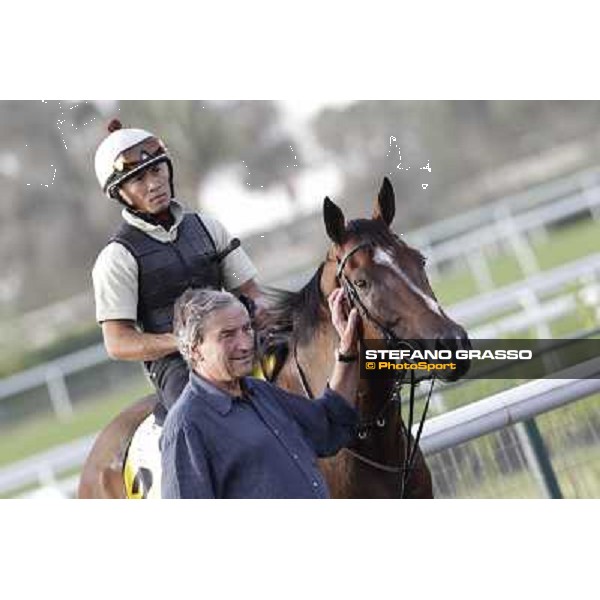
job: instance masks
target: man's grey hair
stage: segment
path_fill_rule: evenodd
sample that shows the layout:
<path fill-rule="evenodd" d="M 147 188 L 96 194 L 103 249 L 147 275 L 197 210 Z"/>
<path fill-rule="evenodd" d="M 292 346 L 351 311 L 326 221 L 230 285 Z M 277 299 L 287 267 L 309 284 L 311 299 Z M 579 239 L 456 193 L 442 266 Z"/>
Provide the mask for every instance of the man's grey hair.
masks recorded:
<path fill-rule="evenodd" d="M 225 291 L 219 291 L 208 288 L 201 289 L 187 289 L 177 300 L 174 307 L 174 329 L 179 351 L 190 367 L 192 366 L 192 350 L 196 344 L 202 341 L 205 334 L 205 327 L 209 314 L 240 302 L 232 293 Z"/>

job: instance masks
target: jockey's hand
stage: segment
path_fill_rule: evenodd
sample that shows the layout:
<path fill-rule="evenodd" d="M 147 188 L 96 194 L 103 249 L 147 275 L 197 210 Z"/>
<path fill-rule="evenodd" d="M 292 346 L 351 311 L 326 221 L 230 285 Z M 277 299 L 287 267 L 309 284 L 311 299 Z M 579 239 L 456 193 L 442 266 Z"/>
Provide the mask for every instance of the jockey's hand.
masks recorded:
<path fill-rule="evenodd" d="M 331 320 L 340 338 L 339 353 L 350 355 L 355 354 L 358 350 L 358 330 L 360 318 L 356 308 L 352 308 L 348 315 L 348 304 L 342 288 L 337 288 L 328 296 L 328 301 L 331 314 Z"/>
<path fill-rule="evenodd" d="M 264 296 L 261 295 L 254 298 L 255 308 L 254 318 L 256 322 L 258 327 L 260 327 L 267 316 L 268 302 Z"/>

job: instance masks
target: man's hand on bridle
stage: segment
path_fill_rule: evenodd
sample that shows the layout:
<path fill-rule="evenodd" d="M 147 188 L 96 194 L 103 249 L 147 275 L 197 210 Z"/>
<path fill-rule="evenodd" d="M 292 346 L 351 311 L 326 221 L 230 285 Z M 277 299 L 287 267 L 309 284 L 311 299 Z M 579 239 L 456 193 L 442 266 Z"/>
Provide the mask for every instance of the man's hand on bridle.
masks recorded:
<path fill-rule="evenodd" d="M 353 355 L 357 353 L 358 349 L 358 325 L 360 317 L 356 308 L 352 308 L 348 315 L 348 305 L 342 288 L 337 288 L 328 296 L 328 301 L 331 314 L 331 320 L 340 338 L 339 353 L 346 355 Z"/>

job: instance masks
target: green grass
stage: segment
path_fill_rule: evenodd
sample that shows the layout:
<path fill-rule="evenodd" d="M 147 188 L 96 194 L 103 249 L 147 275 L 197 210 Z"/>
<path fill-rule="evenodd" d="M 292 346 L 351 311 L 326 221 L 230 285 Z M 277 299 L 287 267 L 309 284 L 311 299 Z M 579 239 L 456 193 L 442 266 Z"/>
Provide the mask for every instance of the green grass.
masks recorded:
<path fill-rule="evenodd" d="M 124 408 L 151 391 L 149 384 L 139 382 L 118 392 L 105 397 L 88 401 L 82 406 L 76 407 L 73 418 L 66 422 L 59 422 L 53 414 L 32 418 L 23 423 L 9 427 L 4 427 L 0 434 L 0 466 L 14 462 L 56 446 L 96 432 L 107 424 Z"/>
<path fill-rule="evenodd" d="M 557 266 L 600 251 L 600 224 L 592 219 L 565 227 L 550 233 L 548 241 L 534 243 L 534 249 L 541 268 L 545 270 L 553 268 Z"/>
<path fill-rule="evenodd" d="M 490 436 L 469 443 L 478 454 L 483 463 L 484 480 L 476 481 L 467 471 L 461 469 L 461 477 L 457 483 L 455 492 L 452 497 L 459 498 L 500 499 L 523 498 L 543 498 L 543 493 L 533 475 L 526 468 L 506 475 L 499 472 L 493 456 L 489 452 Z M 567 449 L 552 458 L 553 467 L 564 498 L 600 498 L 600 445 Z M 439 457 L 434 456 L 427 460 L 433 468 L 434 479 L 436 475 L 436 464 L 440 469 Z"/>
<path fill-rule="evenodd" d="M 432 278 L 431 285 L 434 292 L 438 300 L 442 306 L 448 307 L 462 300 L 478 295 L 477 287 L 474 278 L 466 265 L 465 267 L 459 270 L 455 269 L 437 278 Z"/>

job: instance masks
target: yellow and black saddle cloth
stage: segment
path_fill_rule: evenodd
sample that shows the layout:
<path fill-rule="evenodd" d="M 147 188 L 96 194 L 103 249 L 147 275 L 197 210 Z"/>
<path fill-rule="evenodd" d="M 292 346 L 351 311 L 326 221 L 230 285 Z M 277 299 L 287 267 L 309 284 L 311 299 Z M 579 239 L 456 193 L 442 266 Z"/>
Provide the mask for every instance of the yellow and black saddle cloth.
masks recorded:
<path fill-rule="evenodd" d="M 159 440 L 162 427 L 156 424 L 154 414 L 150 413 L 139 425 L 132 439 L 128 449 L 124 464 L 123 475 L 127 499 L 161 499 L 161 459 L 159 447 Z"/>
<path fill-rule="evenodd" d="M 139 425 L 130 443 L 124 463 L 123 474 L 127 499 L 161 499 L 161 459 L 159 445 L 159 440 L 162 429 L 161 425 L 156 424 L 154 415 L 150 413 Z M 256 365 L 252 376 L 263 379 L 267 378 L 273 366 L 274 357 L 270 357 Z"/>

